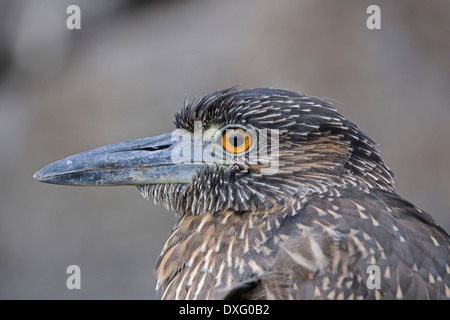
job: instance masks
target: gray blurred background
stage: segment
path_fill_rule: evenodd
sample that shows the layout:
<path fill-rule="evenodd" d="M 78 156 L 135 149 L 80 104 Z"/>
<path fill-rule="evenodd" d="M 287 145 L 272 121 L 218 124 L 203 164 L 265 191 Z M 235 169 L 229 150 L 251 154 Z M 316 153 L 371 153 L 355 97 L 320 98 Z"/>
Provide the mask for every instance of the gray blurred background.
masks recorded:
<path fill-rule="evenodd" d="M 363 1 L 359 0 L 286 1 L 248 0 L 219 1 L 35 0 L 0 0 L 0 299 L 101 299 L 105 298 L 152 299 L 157 298 L 152 270 L 169 231 L 176 221 L 173 214 L 143 199 L 135 187 L 66 187 L 42 184 L 32 180 L 33 173 L 45 165 L 66 156 L 103 145 L 172 131 L 173 114 L 180 108 L 186 95 L 191 98 L 241 83 L 243 88 L 278 87 L 332 99 L 339 110 L 379 144 L 382 155 L 395 174 L 399 194 L 431 214 L 445 229 L 450 230 L 450 37 L 450 0 Z M 66 285 L 66 267 L 72 264 L 81 266 L 81 290 L 67 290 Z M 371 3 L 381 6 L 381 30 L 368 30 L 366 9 Z M 81 7 L 81 30 L 68 30 L 66 9 L 71 3 Z"/>

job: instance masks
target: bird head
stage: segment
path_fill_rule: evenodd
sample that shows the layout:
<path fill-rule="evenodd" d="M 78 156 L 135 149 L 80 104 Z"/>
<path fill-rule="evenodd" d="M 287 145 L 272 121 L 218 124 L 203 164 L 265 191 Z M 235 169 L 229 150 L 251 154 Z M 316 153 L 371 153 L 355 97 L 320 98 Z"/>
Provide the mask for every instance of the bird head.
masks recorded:
<path fill-rule="evenodd" d="M 373 141 L 351 122 L 339 114 L 327 101 L 291 91 L 266 88 L 243 90 L 234 87 L 207 95 L 193 102 L 186 101 L 181 111 L 175 115 L 175 130 L 171 133 L 109 145 L 71 156 L 48 165 L 35 173 L 34 178 L 42 182 L 69 185 L 136 185 L 145 198 L 152 198 L 174 212 L 198 214 L 228 210 L 239 212 L 261 210 L 290 204 L 295 199 L 304 199 L 308 195 L 325 193 L 331 187 L 345 188 L 352 187 L 378 188 L 395 192 L 392 172 L 384 163 Z"/>

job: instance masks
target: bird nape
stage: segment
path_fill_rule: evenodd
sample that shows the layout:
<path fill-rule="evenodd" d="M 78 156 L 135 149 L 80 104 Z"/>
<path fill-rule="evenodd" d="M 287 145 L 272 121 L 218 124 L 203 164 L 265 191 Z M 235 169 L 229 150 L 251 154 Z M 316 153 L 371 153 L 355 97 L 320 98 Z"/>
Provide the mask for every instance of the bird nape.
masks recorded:
<path fill-rule="evenodd" d="M 234 87 L 213 93 L 191 103 L 187 102 L 175 118 L 176 130 L 171 133 L 104 146 L 60 160 L 38 171 L 33 177 L 42 182 L 71 185 L 136 185 L 146 198 L 151 198 L 178 214 L 179 218 L 164 247 L 154 270 L 163 299 L 445 299 L 450 297 L 449 235 L 426 213 L 400 197 L 396 192 L 392 173 L 380 156 L 374 142 L 354 124 L 342 116 L 326 101 L 291 91 L 265 88 L 242 90 Z"/>

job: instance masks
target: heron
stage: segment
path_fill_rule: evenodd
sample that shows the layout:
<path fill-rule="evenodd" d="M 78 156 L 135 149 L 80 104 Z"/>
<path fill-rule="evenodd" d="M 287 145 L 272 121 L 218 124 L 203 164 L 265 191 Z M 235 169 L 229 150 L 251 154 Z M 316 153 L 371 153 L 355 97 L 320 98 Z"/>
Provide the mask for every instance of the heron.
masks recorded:
<path fill-rule="evenodd" d="M 154 270 L 161 299 L 444 299 L 450 298 L 449 235 L 431 216 L 397 194 L 393 174 L 383 160 L 374 142 L 353 123 L 337 112 L 329 101 L 289 90 L 269 88 L 243 89 L 232 87 L 209 94 L 193 101 L 186 100 L 180 112 L 175 115 L 175 130 L 170 133 L 108 145 L 77 154 L 52 163 L 35 173 L 34 178 L 42 182 L 66 185 L 136 185 L 145 198 L 150 198 L 177 214 L 177 221 L 166 242 Z"/>

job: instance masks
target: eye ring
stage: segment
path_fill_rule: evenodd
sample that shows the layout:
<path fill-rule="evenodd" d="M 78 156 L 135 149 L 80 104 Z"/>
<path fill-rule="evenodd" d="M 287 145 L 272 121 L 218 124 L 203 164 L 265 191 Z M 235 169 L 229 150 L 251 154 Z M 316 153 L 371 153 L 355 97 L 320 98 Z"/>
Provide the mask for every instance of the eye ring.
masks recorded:
<path fill-rule="evenodd" d="M 221 145 L 224 150 L 231 154 L 238 154 L 246 152 L 250 149 L 254 142 L 253 135 L 244 127 L 236 125 L 231 126 L 227 126 L 221 130 L 221 135 L 219 139 Z"/>

